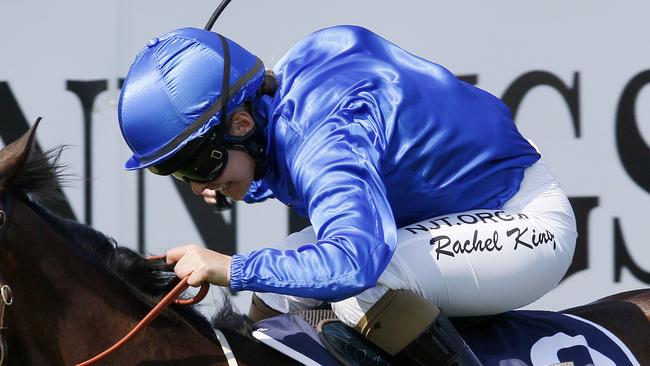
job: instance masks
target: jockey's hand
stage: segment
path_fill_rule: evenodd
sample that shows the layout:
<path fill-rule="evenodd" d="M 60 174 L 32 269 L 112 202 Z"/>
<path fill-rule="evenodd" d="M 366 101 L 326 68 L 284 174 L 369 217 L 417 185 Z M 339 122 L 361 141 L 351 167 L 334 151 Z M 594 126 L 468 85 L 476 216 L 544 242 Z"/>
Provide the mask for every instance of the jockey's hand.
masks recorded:
<path fill-rule="evenodd" d="M 215 207 L 215 211 L 218 212 L 224 211 L 232 208 L 232 204 L 228 198 L 224 195 L 218 191 L 209 189 L 205 189 L 199 194 L 203 197 L 204 202 Z"/>
<path fill-rule="evenodd" d="M 183 278 L 189 275 L 188 284 L 191 286 L 198 287 L 206 281 L 215 285 L 229 287 L 230 283 L 230 269 L 232 257 L 211 250 L 197 245 L 192 244 L 169 249 L 166 253 L 166 260 L 168 264 L 175 264 L 174 271 L 179 278 Z"/>
<path fill-rule="evenodd" d="M 203 198 L 204 202 L 210 205 L 216 205 L 217 203 L 218 196 L 218 192 L 215 190 L 208 189 L 204 189 L 200 194 Z"/>

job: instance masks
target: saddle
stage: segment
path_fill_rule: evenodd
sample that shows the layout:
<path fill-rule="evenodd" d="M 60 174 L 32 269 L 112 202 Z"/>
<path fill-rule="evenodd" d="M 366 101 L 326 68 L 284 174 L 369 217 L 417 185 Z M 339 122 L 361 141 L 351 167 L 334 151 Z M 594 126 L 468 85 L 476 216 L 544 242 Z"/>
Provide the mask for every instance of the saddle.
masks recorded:
<path fill-rule="evenodd" d="M 366 365 L 389 366 L 395 364 L 389 355 L 368 341 L 361 335 L 338 320 L 331 309 L 315 309 L 279 315 L 257 322 L 254 326 L 253 336 L 263 343 L 306 365 L 336 366 L 341 365 L 347 366 Z"/>
<path fill-rule="evenodd" d="M 451 320 L 484 366 L 494 365 L 503 366 L 560 366 L 585 365 L 638 366 L 638 362 L 623 343 L 604 328 L 572 315 L 543 311 L 512 311 L 506 313 L 485 317 L 455 318 Z M 398 361 L 368 341 L 361 335 L 338 320 L 330 309 L 318 309 L 280 315 L 262 320 L 254 324 L 253 336 L 263 343 L 306 365 L 382 366 L 401 365 Z"/>

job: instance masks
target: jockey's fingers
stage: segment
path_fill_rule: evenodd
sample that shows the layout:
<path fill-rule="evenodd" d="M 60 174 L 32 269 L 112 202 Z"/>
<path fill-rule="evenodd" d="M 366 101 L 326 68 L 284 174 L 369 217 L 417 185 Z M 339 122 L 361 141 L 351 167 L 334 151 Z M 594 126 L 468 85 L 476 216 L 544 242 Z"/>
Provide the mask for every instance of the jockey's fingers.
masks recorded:
<path fill-rule="evenodd" d="M 200 287 L 203 283 L 207 281 L 207 273 L 208 272 L 203 269 L 198 269 L 194 271 L 193 270 L 189 277 L 187 282 L 189 286 L 196 287 Z"/>
<path fill-rule="evenodd" d="M 174 271 L 176 273 L 177 277 L 181 279 L 190 275 L 193 273 L 194 269 L 192 266 L 182 260 L 175 264 Z"/>
<path fill-rule="evenodd" d="M 200 246 L 193 244 L 182 246 L 172 248 L 166 251 L 166 260 L 167 264 L 174 264 L 178 262 L 181 258 L 189 252 L 198 251 L 201 247 Z"/>
<path fill-rule="evenodd" d="M 216 197 L 217 193 L 216 190 L 208 189 L 204 189 L 201 193 L 202 196 L 205 197 Z"/>
<path fill-rule="evenodd" d="M 210 197 L 204 196 L 204 202 L 210 205 L 215 205 L 217 202 L 216 196 L 212 197 Z"/>
<path fill-rule="evenodd" d="M 214 190 L 208 189 L 204 189 L 201 194 L 205 203 L 212 205 L 213 205 L 217 203 L 217 192 Z"/>

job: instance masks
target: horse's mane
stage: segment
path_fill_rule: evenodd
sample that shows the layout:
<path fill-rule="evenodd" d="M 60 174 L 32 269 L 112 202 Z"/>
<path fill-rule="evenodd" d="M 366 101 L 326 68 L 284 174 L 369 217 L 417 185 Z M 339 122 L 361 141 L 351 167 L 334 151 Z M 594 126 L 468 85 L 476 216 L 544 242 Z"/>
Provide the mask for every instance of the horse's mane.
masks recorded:
<path fill-rule="evenodd" d="M 173 267 L 159 261 L 148 260 L 129 248 L 119 246 L 115 240 L 88 226 L 73 220 L 62 218 L 52 213 L 42 206 L 38 201 L 51 201 L 56 199 L 58 183 L 68 176 L 64 172 L 65 167 L 59 162 L 63 146 L 43 153 L 33 153 L 22 170 L 13 178 L 9 187 L 1 187 L 6 191 L 26 197 L 24 201 L 55 229 L 66 242 L 77 248 L 80 254 L 96 264 L 98 268 L 123 280 L 134 289 L 158 300 L 168 293 L 179 281 L 173 272 Z M 228 294 L 224 294 L 222 308 L 212 317 L 212 326 L 222 329 L 228 329 L 249 336 L 250 324 L 248 319 L 235 311 Z M 210 323 L 197 311 L 187 306 L 173 306 L 171 308 L 204 334 L 214 336 Z"/>

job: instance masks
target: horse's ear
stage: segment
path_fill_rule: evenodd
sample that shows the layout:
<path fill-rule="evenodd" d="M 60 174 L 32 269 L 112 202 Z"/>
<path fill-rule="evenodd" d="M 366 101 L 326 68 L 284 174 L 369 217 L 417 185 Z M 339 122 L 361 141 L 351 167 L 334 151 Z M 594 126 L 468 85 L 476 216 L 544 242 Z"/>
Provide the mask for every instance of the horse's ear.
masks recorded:
<path fill-rule="evenodd" d="M 8 145 L 0 151 L 0 193 L 6 191 L 10 186 L 12 181 L 16 176 L 24 167 L 28 160 L 34 148 L 35 134 L 37 128 L 40 122 L 41 118 L 39 117 L 28 131 L 17 140 Z"/>

